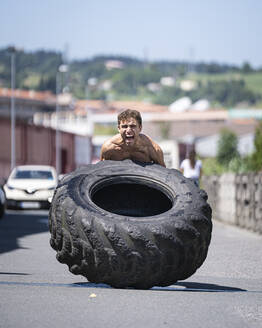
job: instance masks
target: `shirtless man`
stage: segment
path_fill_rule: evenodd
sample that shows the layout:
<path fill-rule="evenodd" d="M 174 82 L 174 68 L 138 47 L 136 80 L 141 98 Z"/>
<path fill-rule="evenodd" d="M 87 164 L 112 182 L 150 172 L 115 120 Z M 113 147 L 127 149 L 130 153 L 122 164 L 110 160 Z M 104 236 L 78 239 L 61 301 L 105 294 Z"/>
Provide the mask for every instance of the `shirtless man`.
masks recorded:
<path fill-rule="evenodd" d="M 140 113 L 138 111 L 128 109 L 118 115 L 118 129 L 119 133 L 108 140 L 102 145 L 100 160 L 113 160 L 120 161 L 125 159 L 129 159 L 138 161 L 143 162 L 149 162 L 159 164 L 165 167 L 165 165 L 162 151 L 158 144 L 155 143 L 152 139 L 145 135 L 140 133 L 142 129 L 142 121 Z"/>

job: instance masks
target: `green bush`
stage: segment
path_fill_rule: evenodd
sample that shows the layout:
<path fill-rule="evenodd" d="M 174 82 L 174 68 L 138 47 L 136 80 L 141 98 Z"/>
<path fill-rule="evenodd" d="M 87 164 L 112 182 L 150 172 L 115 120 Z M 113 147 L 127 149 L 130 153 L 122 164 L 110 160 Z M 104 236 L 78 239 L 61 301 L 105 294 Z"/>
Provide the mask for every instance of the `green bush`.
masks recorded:
<path fill-rule="evenodd" d="M 220 175 L 226 172 L 226 168 L 222 165 L 217 162 L 216 158 L 207 158 L 202 160 L 202 169 L 203 175 L 208 175 L 206 176 L 215 175 Z"/>
<path fill-rule="evenodd" d="M 218 153 L 216 158 L 207 158 L 203 160 L 203 175 L 220 175 L 226 172 L 242 173 L 256 171 L 254 172 L 262 171 L 262 120 L 256 129 L 254 142 L 255 150 L 252 154 L 247 156 L 241 157 L 237 150 L 237 138 L 234 133 L 227 129 L 222 130 L 221 133 L 218 145 Z"/>
<path fill-rule="evenodd" d="M 236 157 L 232 159 L 229 163 L 228 167 L 228 171 L 236 173 L 244 173 L 253 171 L 252 166 L 251 159 L 250 161 L 250 156 L 247 156 L 242 158 L 240 157 Z"/>
<path fill-rule="evenodd" d="M 234 132 L 233 132 L 228 129 L 225 128 L 221 130 L 220 137 L 218 143 L 218 150 L 216 158 L 218 163 L 223 166 L 228 166 L 231 160 L 232 160 L 239 157 L 239 154 L 237 148 L 238 142 L 237 137 Z"/>
<path fill-rule="evenodd" d="M 261 120 L 258 126 L 257 126 L 255 134 L 255 138 L 254 142 L 255 150 L 250 159 L 252 169 L 255 171 L 261 171 L 262 169 L 262 122 Z"/>
<path fill-rule="evenodd" d="M 208 158 L 203 160 L 203 175 L 220 175 L 226 172 L 242 173 L 256 171 L 254 172 L 262 171 L 262 123 L 261 121 L 256 130 L 254 143 L 255 149 L 254 153 L 250 155 L 242 157 L 239 154 L 237 150 L 237 138 L 235 134 L 231 131 L 227 129 L 222 129 L 218 145 L 218 152 L 216 158 Z"/>

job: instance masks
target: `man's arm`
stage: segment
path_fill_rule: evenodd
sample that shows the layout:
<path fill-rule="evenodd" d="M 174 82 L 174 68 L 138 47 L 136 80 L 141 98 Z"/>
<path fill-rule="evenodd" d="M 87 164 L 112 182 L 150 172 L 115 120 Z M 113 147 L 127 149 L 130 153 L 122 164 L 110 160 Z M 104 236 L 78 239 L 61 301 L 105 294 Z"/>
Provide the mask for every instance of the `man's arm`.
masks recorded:
<path fill-rule="evenodd" d="M 166 167 L 164 160 L 164 157 L 163 152 L 160 146 L 150 138 L 148 136 L 147 139 L 150 144 L 150 156 L 154 163 L 162 165 L 164 167 Z"/>
<path fill-rule="evenodd" d="M 166 167 L 164 160 L 164 157 L 163 152 L 159 145 L 156 144 L 155 148 L 154 146 L 156 154 L 156 160 L 155 158 L 154 162 L 163 166 L 164 167 Z"/>
<path fill-rule="evenodd" d="M 101 148 L 100 156 L 100 160 L 102 161 L 110 159 L 110 155 L 111 149 L 110 145 L 111 145 L 110 141 L 105 141 Z"/>

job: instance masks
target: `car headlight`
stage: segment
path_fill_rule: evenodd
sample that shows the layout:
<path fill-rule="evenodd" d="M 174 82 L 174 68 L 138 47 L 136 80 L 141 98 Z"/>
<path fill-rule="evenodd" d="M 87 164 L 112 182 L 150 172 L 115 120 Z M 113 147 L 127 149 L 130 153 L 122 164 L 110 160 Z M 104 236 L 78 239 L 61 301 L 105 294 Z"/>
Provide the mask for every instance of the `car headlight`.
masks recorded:
<path fill-rule="evenodd" d="M 14 190 L 15 188 L 9 185 L 6 185 L 7 188 L 11 190 Z"/>

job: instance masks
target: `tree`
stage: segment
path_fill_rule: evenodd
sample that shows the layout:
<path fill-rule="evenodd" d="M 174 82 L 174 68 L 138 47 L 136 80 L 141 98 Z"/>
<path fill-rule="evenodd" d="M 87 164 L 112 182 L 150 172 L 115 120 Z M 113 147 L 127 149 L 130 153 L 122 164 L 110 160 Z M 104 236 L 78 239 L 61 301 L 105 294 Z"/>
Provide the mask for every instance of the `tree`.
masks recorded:
<path fill-rule="evenodd" d="M 186 95 L 184 91 L 177 87 L 163 87 L 159 93 L 157 93 L 153 99 L 153 102 L 156 104 L 165 105 L 169 105 L 175 101 L 176 100 Z"/>
<path fill-rule="evenodd" d="M 40 79 L 39 85 L 38 86 L 38 90 L 42 91 L 49 90 L 53 92 L 54 93 L 56 93 L 56 76 L 54 75 L 48 74 L 50 75 L 42 75 Z"/>
<path fill-rule="evenodd" d="M 252 154 L 251 158 L 252 168 L 256 171 L 261 171 L 262 169 L 262 121 L 260 121 L 260 122 L 256 129 L 255 136 L 254 144 L 255 148 L 255 152 Z"/>
<path fill-rule="evenodd" d="M 230 130 L 225 128 L 221 130 L 220 137 L 218 143 L 218 147 L 217 160 L 219 164 L 226 166 L 228 166 L 231 160 L 239 157 L 239 154 L 237 148 L 238 142 L 237 137 L 234 132 L 230 131 Z"/>
<path fill-rule="evenodd" d="M 250 62 L 244 62 L 242 66 L 242 69 L 241 69 L 244 74 L 251 73 L 253 72 L 253 69 L 249 63 Z"/>

